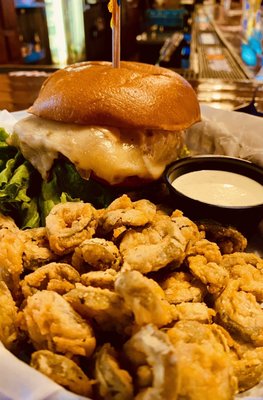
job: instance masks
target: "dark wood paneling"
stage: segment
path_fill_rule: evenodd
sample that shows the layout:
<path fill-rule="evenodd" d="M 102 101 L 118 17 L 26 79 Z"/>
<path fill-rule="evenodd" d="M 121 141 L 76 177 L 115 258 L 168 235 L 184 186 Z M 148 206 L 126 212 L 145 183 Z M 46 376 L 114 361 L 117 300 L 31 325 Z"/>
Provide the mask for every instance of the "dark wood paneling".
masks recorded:
<path fill-rule="evenodd" d="M 20 48 L 19 37 L 17 27 L 17 21 L 15 8 L 14 4 L 14 0 L 0 0 L 0 63 L 14 63 L 21 62 L 21 53 Z"/>
<path fill-rule="evenodd" d="M 1 27 L 0 30 L 0 63 L 3 64 L 8 63 L 8 57 L 7 53 L 6 44 L 5 38 L 3 34 L 1 34 Z"/>
<path fill-rule="evenodd" d="M 86 50 L 86 56 L 87 60 L 104 60 L 108 61 L 111 60 L 111 41 L 110 14 L 108 10 L 108 4 L 105 2 L 98 2 L 100 3 L 88 5 L 84 13 L 85 34 Z"/>
<path fill-rule="evenodd" d="M 0 0 L 0 12 L 2 23 L 4 29 L 14 29 L 16 26 L 16 13 L 14 4 L 14 0 Z"/>

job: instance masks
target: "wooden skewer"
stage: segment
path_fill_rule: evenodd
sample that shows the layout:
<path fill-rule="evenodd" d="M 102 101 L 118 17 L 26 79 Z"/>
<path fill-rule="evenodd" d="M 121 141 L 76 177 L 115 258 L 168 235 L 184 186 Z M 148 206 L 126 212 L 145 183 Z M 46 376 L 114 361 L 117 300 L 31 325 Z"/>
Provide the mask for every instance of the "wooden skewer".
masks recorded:
<path fill-rule="evenodd" d="M 121 37 L 121 9 L 120 0 L 113 0 L 113 10 L 112 15 L 113 19 L 112 36 L 112 64 L 114 68 L 119 68 L 120 66 L 120 57 Z"/>

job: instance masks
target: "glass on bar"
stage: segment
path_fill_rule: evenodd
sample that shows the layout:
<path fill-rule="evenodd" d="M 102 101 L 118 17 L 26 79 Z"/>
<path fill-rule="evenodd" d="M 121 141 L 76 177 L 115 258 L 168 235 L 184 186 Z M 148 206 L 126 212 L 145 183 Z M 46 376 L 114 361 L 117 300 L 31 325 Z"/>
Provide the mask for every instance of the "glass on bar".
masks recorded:
<path fill-rule="evenodd" d="M 83 0 L 45 0 L 47 20 L 49 41 L 51 53 L 52 62 L 57 65 L 62 66 L 84 60 L 86 55 L 85 44 L 85 35 L 83 9 Z"/>

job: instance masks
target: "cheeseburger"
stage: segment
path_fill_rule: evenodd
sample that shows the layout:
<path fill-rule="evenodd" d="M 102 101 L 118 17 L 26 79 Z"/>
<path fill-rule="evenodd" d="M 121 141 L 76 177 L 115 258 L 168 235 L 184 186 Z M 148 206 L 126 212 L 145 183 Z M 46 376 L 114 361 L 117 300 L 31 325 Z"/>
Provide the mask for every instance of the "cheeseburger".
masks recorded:
<path fill-rule="evenodd" d="M 36 100 L 28 111 L 31 115 L 16 123 L 12 139 L 14 144 L 19 147 L 23 155 L 40 173 L 43 179 L 47 178 L 55 160 L 62 156 L 74 164 L 80 175 L 85 178 L 93 177 L 110 185 L 130 185 L 158 180 L 168 164 L 178 158 L 182 149 L 185 129 L 200 120 L 200 110 L 195 92 L 187 81 L 173 71 L 151 65 L 133 62 L 121 62 L 120 68 L 113 68 L 111 62 L 84 62 L 69 66 L 52 74 L 44 83 Z"/>

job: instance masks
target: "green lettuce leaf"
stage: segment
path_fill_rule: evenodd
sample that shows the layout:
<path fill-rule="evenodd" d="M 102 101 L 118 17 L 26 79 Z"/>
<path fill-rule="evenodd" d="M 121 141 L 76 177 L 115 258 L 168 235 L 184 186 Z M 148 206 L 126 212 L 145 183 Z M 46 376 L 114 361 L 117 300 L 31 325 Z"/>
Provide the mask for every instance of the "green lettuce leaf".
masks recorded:
<path fill-rule="evenodd" d="M 28 202 L 23 202 L 21 208 L 21 215 L 22 215 L 20 228 L 23 229 L 37 227 L 41 226 L 40 225 L 40 217 L 38 209 L 38 201 L 35 197 Z"/>
<path fill-rule="evenodd" d="M 112 190 L 110 187 L 106 187 L 90 178 L 91 179 L 83 179 L 78 172 L 73 164 L 66 160 L 58 160 L 55 164 L 53 170 L 57 177 L 57 181 L 60 188 L 61 188 L 61 192 L 69 193 L 67 194 L 74 199 L 79 198 L 85 202 L 89 202 L 93 204 L 96 208 L 101 208 L 107 206 L 113 199 L 114 195 Z"/>
<path fill-rule="evenodd" d="M 43 181 L 41 187 L 41 193 L 39 199 L 39 204 L 41 216 L 41 225 L 45 226 L 45 219 L 53 207 L 55 205 L 59 203 L 60 203 L 60 189 L 57 182 L 57 177 L 55 173 L 53 173 L 50 180 L 48 181 Z"/>
<path fill-rule="evenodd" d="M 8 145 L 6 141 L 9 136 L 7 132 L 2 128 L 0 128 L 0 171 L 5 168 L 6 164 L 8 160 L 14 158 L 15 156 L 18 152 L 16 148 L 12 146 Z"/>
<path fill-rule="evenodd" d="M 31 228 L 39 226 L 39 222 L 40 218 L 38 209 L 37 200 L 33 195 L 34 192 L 39 184 L 36 184 L 39 175 L 32 166 L 31 164 L 26 161 L 20 152 L 15 147 L 11 146 L 6 142 L 8 135 L 4 129 L 0 128 L 0 212 L 13 218 L 19 227 L 23 228 L 27 227 Z"/>
<path fill-rule="evenodd" d="M 91 179 L 87 180 L 83 179 L 77 171 L 74 165 L 67 160 L 62 158 L 55 162 L 50 174 L 48 182 L 43 180 L 40 175 L 30 163 L 26 161 L 20 151 L 7 143 L 8 134 L 4 130 L 0 128 L 0 212 L 13 218 L 18 226 L 23 229 L 41 226 L 45 226 L 45 219 L 55 204 L 62 202 L 71 201 L 79 201 L 90 202 L 97 208 L 102 208 L 106 206 L 116 197 L 110 189 Z"/>
<path fill-rule="evenodd" d="M 107 188 L 91 179 L 87 180 L 81 178 L 74 165 L 65 159 L 60 159 L 55 162 L 50 174 L 50 179 L 47 181 L 43 181 L 41 187 L 41 194 L 39 199 L 39 203 L 41 218 L 41 224 L 45 226 L 45 219 L 55 204 L 68 201 L 77 201 L 90 202 L 97 208 L 102 208 L 108 205 L 113 199 L 113 194 Z"/>
<path fill-rule="evenodd" d="M 25 161 L 15 169 L 13 168 L 16 164 L 16 159 L 11 159 L 7 161 L 6 167 L 0 174 L 0 210 L 3 214 L 11 216 L 14 219 L 18 226 L 22 228 L 27 227 L 31 228 L 39 226 L 40 217 L 37 203 L 37 199 L 33 197 L 30 193 L 32 191 L 32 187 L 37 186 L 36 178 L 34 179 L 36 172 L 30 164 Z"/>

